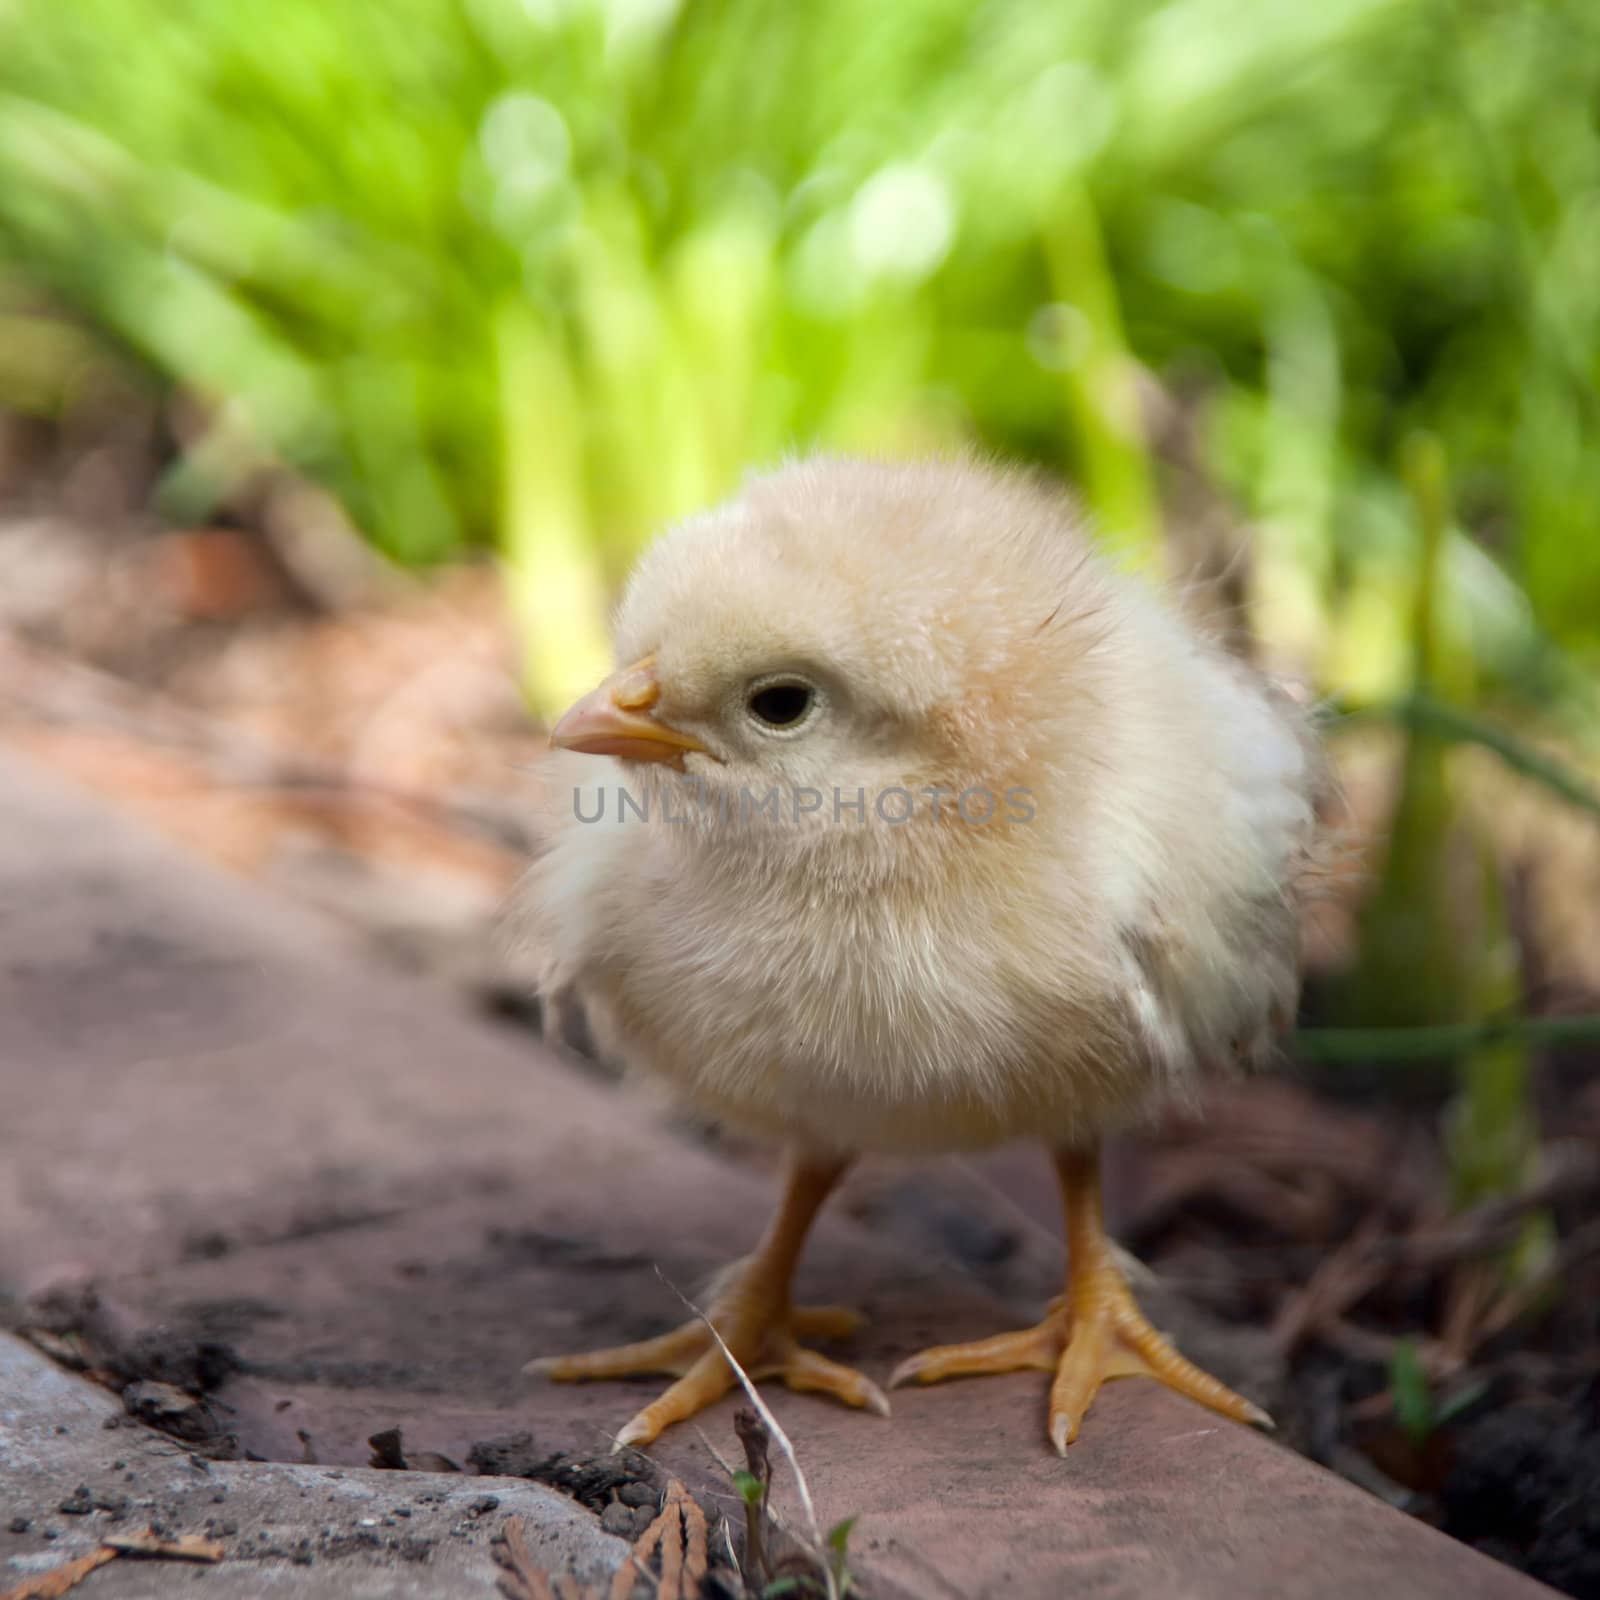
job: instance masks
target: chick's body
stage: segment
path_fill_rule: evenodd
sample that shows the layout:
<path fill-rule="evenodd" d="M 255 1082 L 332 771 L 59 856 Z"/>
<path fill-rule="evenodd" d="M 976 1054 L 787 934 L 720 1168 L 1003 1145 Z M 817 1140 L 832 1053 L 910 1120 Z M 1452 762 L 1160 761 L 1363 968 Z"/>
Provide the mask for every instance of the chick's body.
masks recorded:
<path fill-rule="evenodd" d="M 680 528 L 646 557 L 623 606 L 620 659 L 657 655 L 662 717 L 693 728 L 674 701 L 718 703 L 717 650 L 741 673 L 827 666 L 850 686 L 853 738 L 815 763 L 786 748 L 767 771 L 690 754 L 683 780 L 618 764 L 596 796 L 592 762 L 563 756 L 553 792 L 590 791 L 570 807 L 529 888 L 539 944 L 557 953 L 545 981 L 578 987 L 602 1040 L 629 1065 L 664 1076 L 704 1110 L 834 1151 L 958 1149 L 1023 1136 L 1076 1144 L 1186 1088 L 1200 1071 L 1260 1059 L 1294 1006 L 1296 881 L 1311 841 L 1315 760 L 1293 703 L 1160 609 L 1139 584 L 1108 569 L 1062 502 L 1026 482 L 949 464 L 901 468 L 827 461 L 789 468 L 756 484 L 732 507 Z"/>
<path fill-rule="evenodd" d="M 941 1151 L 1036 1136 L 1057 1152 L 1073 1235 L 1076 1323 L 1106 1322 L 1100 1357 L 1072 1358 L 1063 1313 L 1020 1336 L 928 1353 L 900 1371 L 918 1379 L 1060 1361 L 1051 1437 L 1064 1447 L 1101 1378 L 1135 1366 L 1241 1418 L 1255 1410 L 1183 1362 L 1142 1320 L 1105 1256 L 1092 1151 L 1101 1133 L 1191 1089 L 1205 1072 L 1260 1062 L 1295 1005 L 1297 888 L 1310 854 L 1319 766 L 1306 726 L 1290 699 L 1208 641 L 1097 553 L 1066 502 L 1025 479 L 964 462 L 901 466 L 824 459 L 791 465 L 753 482 L 729 505 L 683 524 L 647 551 L 629 585 L 616 634 L 620 672 L 558 725 L 550 786 L 562 803 L 523 902 L 549 991 L 576 989 L 606 1049 L 718 1117 L 784 1138 L 799 1152 L 785 1202 L 726 1317 L 729 1335 L 791 1383 L 887 1410 L 875 1386 L 793 1344 L 786 1283 L 807 1224 L 846 1159 L 861 1151 Z M 640 1442 L 721 1392 L 727 1369 L 680 1332 L 655 1343 L 549 1365 L 562 1378 L 661 1370 L 689 1374 L 623 1433 Z M 1101 1358 L 1117 1338 L 1131 1351 L 1120 1367 Z"/>

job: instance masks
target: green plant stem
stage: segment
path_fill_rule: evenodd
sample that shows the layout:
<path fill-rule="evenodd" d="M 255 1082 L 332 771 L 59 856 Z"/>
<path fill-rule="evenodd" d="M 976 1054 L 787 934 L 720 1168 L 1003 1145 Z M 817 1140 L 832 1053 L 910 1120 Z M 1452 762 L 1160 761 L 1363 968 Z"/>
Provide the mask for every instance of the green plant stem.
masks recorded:
<path fill-rule="evenodd" d="M 1383 720 L 1414 729 L 1424 729 L 1440 738 L 1452 742 L 1476 744 L 1499 757 L 1509 769 L 1540 784 L 1573 805 L 1600 817 L 1600 791 L 1568 766 L 1505 729 L 1423 692 L 1381 704 L 1337 709 L 1333 732 Z"/>
<path fill-rule="evenodd" d="M 1503 1016 L 1478 1021 L 1429 1026 L 1381 1028 L 1342 1027 L 1301 1029 L 1291 1036 L 1289 1047 L 1294 1058 L 1307 1064 L 1375 1062 L 1399 1063 L 1448 1060 L 1461 1057 L 1481 1046 L 1505 1039 L 1516 1039 L 1532 1045 L 1578 1044 L 1600 1042 L 1600 1014 L 1556 1017 Z"/>
<path fill-rule="evenodd" d="M 1135 362 L 1125 343 L 1118 292 L 1105 253 L 1099 218 L 1092 198 L 1082 180 L 1072 179 L 1060 193 L 1043 228 L 1043 243 L 1053 294 L 1083 317 L 1081 345 L 1061 375 L 1069 429 L 1068 446 L 1083 492 L 1107 544 L 1153 571 L 1161 570 L 1162 532 L 1144 435 Z"/>
<path fill-rule="evenodd" d="M 1472 961 L 1459 935 L 1463 898 L 1456 891 L 1455 857 L 1463 832 L 1447 765 L 1445 743 L 1424 727 L 1408 727 L 1402 755 L 1398 795 L 1389 825 L 1386 856 L 1376 891 L 1362 912 L 1359 957 L 1343 1010 L 1350 1019 L 1398 1026 L 1465 1019 L 1472 1011 Z M 1447 467 L 1441 446 L 1429 435 L 1410 436 L 1401 452 L 1400 467 L 1410 492 L 1421 544 L 1410 634 L 1413 694 L 1432 695 L 1445 677 L 1464 678 L 1466 665 L 1441 636 L 1443 559 L 1450 531 Z"/>

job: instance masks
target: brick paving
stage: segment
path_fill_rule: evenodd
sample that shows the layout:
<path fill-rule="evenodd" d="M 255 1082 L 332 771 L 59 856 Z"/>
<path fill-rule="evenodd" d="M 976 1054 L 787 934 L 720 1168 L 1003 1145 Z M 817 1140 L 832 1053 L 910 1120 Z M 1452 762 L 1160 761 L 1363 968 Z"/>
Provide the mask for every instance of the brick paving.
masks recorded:
<path fill-rule="evenodd" d="M 650 1386 L 554 1387 L 518 1375 L 529 1355 L 640 1335 L 676 1321 L 712 1271 L 750 1245 L 770 1198 L 764 1182 L 672 1131 L 657 1111 L 384 969 L 318 922 L 214 871 L 0 751 L 0 1302 L 80 1305 L 107 1345 L 182 1359 L 201 1345 L 226 1347 L 235 1361 L 212 1401 L 245 1453 L 321 1472 L 365 1467 L 369 1434 L 399 1426 L 406 1448 L 466 1462 L 475 1443 L 527 1432 L 536 1452 L 596 1456 Z M 1507 1596 L 1548 1592 L 1420 1525 L 1276 1445 L 1139 1382 L 1109 1387 L 1066 1462 L 1044 1446 L 1042 1378 L 1020 1375 L 897 1394 L 887 1422 L 779 1391 L 769 1397 L 796 1445 L 824 1521 L 857 1515 L 852 1565 L 873 1597 L 1284 1596 Z M 879 1377 L 907 1349 L 1011 1326 L 1031 1308 L 1006 1304 L 961 1273 L 832 1215 L 819 1228 L 801 1275 L 800 1292 L 861 1305 L 874 1319 L 848 1356 Z M 735 1508 L 720 1457 L 737 1458 L 730 1399 L 650 1452 L 716 1512 Z M 49 1512 L 12 1534 L 0 1517 L 0 1589 L 43 1559 Z M 478 1564 L 438 1568 L 436 1594 L 492 1594 L 493 1571 L 482 1549 Z M 230 1594 L 232 1559 L 184 1576 L 185 1589 Z M 282 1573 L 273 1592 L 322 1594 L 315 1567 Z M 37 1363 L 0 1364 L 0 1386 L 42 1383 Z M 479 1480 L 381 1473 L 408 1485 Z M 242 1483 L 261 1466 L 226 1463 Z M 797 1515 L 786 1485 L 778 1509 Z"/>

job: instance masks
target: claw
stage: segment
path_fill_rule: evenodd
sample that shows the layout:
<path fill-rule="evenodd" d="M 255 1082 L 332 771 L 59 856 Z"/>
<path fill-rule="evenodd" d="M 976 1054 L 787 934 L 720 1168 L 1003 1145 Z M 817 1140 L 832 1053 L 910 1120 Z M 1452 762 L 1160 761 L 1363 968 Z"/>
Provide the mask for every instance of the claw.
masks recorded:
<path fill-rule="evenodd" d="M 1084 1417 L 1103 1382 L 1133 1375 L 1150 1378 L 1238 1422 L 1271 1427 L 1267 1413 L 1188 1361 L 1141 1313 L 1103 1227 L 1095 1159 L 1069 1156 L 1057 1158 L 1069 1223 L 1069 1270 L 1066 1294 L 1051 1303 L 1047 1317 L 1034 1327 L 969 1343 L 932 1348 L 902 1362 L 890 1379 L 891 1388 L 907 1382 L 933 1383 L 949 1377 L 1039 1369 L 1053 1371 L 1046 1431 L 1058 1454 L 1077 1438 Z"/>
<path fill-rule="evenodd" d="M 563 1357 L 541 1357 L 527 1363 L 523 1371 L 563 1382 L 670 1373 L 678 1378 L 657 1400 L 634 1416 L 616 1436 L 615 1449 L 651 1443 L 669 1425 L 690 1418 L 722 1397 L 736 1382 L 735 1374 L 702 1320 L 696 1319 L 657 1337 L 608 1350 Z M 826 1393 L 848 1405 L 888 1417 L 890 1405 L 882 1391 L 862 1374 L 800 1345 L 796 1334 L 836 1338 L 859 1327 L 865 1318 L 841 1307 L 800 1308 L 761 1315 L 746 1301 L 732 1301 L 711 1311 L 711 1318 L 741 1366 L 757 1379 L 775 1378 L 797 1392 Z"/>

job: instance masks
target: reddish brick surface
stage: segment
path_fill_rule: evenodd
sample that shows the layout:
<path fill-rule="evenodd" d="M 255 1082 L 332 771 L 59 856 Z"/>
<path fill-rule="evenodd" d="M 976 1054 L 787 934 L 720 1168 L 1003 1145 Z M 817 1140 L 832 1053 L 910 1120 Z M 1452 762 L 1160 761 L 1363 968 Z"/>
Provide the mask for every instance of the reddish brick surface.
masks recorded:
<path fill-rule="evenodd" d="M 96 805 L 0 758 L 0 1216 L 0 1295 L 93 1277 L 109 1320 L 226 1341 L 245 1363 L 219 1392 L 244 1447 L 268 1458 L 300 1460 L 307 1434 L 321 1463 L 364 1463 L 368 1434 L 399 1424 L 408 1445 L 464 1459 L 473 1441 L 527 1429 L 540 1450 L 597 1453 L 651 1386 L 554 1387 L 518 1376 L 529 1355 L 636 1336 L 677 1320 L 711 1271 L 749 1245 L 769 1202 L 764 1183 L 671 1134 L 651 1110 L 369 963 L 324 928 L 158 843 Z M 1398 1514 L 1264 1438 L 1229 1426 L 1146 1383 L 1113 1385 L 1065 1462 L 1043 1443 L 1043 1378 L 1022 1375 L 895 1395 L 889 1422 L 780 1392 L 770 1397 L 796 1445 L 824 1519 L 858 1515 L 854 1563 L 875 1596 L 1108 1596 L 1509 1596 L 1547 1592 Z M 802 1273 L 802 1293 L 861 1304 L 875 1319 L 850 1356 L 878 1375 L 910 1348 L 1012 1325 L 1022 1309 L 833 1215 L 820 1227 Z M 713 1452 L 735 1457 L 729 1400 L 652 1452 L 714 1505 L 734 1506 Z"/>

